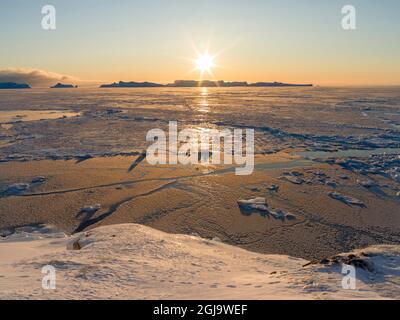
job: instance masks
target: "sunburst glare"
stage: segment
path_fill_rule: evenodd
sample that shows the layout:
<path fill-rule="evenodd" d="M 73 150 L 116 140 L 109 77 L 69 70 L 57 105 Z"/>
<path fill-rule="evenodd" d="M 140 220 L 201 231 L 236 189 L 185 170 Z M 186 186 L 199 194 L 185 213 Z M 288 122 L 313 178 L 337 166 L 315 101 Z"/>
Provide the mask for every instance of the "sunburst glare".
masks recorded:
<path fill-rule="evenodd" d="M 195 64 L 196 70 L 199 70 L 202 76 L 203 74 L 207 72 L 208 74 L 212 75 L 212 69 L 215 65 L 214 61 L 214 57 L 212 56 L 207 52 L 204 53 L 199 55 L 195 61 Z"/>

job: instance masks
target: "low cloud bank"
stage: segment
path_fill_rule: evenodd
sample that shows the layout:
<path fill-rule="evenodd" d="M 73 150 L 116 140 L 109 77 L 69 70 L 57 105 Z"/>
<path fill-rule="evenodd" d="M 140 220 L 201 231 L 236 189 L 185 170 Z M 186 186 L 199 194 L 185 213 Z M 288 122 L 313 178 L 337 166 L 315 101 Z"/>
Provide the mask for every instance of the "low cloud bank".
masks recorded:
<path fill-rule="evenodd" d="M 61 74 L 56 73 L 43 70 L 26 68 L 8 68 L 6 69 L 0 70 L 0 82 L 7 82 L 26 83 L 34 87 L 46 87 L 51 86 L 59 82 L 62 83 L 78 85 L 85 84 L 90 84 L 89 82 L 81 80 L 75 77 L 67 75 Z"/>

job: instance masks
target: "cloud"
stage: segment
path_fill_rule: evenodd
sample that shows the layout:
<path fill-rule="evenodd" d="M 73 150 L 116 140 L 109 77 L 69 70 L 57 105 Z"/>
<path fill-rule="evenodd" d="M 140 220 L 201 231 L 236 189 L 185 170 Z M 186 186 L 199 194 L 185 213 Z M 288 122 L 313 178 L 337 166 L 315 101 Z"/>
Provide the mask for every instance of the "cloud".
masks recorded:
<path fill-rule="evenodd" d="M 0 70 L 0 82 L 7 82 L 26 83 L 34 87 L 47 87 L 55 84 L 59 82 L 69 84 L 81 84 L 87 82 L 74 77 L 67 75 L 60 74 L 43 70 L 26 68 L 8 68 L 6 69 Z"/>

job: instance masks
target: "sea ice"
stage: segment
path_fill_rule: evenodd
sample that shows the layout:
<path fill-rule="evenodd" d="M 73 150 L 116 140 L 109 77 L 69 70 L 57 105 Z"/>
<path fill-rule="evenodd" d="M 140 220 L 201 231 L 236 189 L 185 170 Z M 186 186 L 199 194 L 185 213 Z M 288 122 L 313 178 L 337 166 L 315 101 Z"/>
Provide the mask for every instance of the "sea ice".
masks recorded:
<path fill-rule="evenodd" d="M 257 210 L 261 211 L 268 212 L 268 208 L 267 206 L 266 199 L 261 197 L 256 197 L 256 198 L 245 200 L 238 200 L 239 207 L 244 210 Z"/>
<path fill-rule="evenodd" d="M 275 211 L 270 211 L 271 215 L 276 219 L 283 220 L 285 220 L 285 213 L 284 211 L 280 209 L 276 209 Z"/>
<path fill-rule="evenodd" d="M 88 206 L 81 208 L 80 213 L 85 213 L 92 214 L 98 211 L 101 207 L 101 205 L 99 204 L 97 204 L 93 206 Z"/>
<path fill-rule="evenodd" d="M 304 179 L 294 176 L 286 175 L 281 178 L 285 179 L 290 182 L 294 184 L 300 185 L 304 183 L 305 182 Z"/>
<path fill-rule="evenodd" d="M 362 186 L 366 188 L 370 188 L 380 186 L 377 183 L 371 180 L 363 181 L 357 180 L 357 184 L 358 183 Z"/>
<path fill-rule="evenodd" d="M 289 221 L 296 220 L 297 218 L 294 214 L 288 213 L 285 214 L 285 219 Z"/>
<path fill-rule="evenodd" d="M 26 191 L 30 188 L 30 184 L 26 183 L 14 183 L 16 184 L 9 185 L 5 190 L 0 193 L 1 195 L 8 196 L 17 195 L 22 193 Z"/>
<path fill-rule="evenodd" d="M 332 198 L 343 202 L 350 205 L 355 205 L 363 207 L 365 207 L 365 204 L 361 201 L 355 198 L 349 196 L 343 195 L 339 193 L 335 192 L 331 192 L 327 194 Z"/>
<path fill-rule="evenodd" d="M 332 188 L 336 188 L 337 187 L 337 183 L 335 181 L 331 181 L 329 180 L 325 182 L 326 185 L 332 187 Z"/>
<path fill-rule="evenodd" d="M 295 215 L 290 213 L 288 213 L 281 209 L 275 209 L 275 211 L 270 211 L 270 214 L 276 219 L 282 220 L 283 221 L 287 220 L 288 221 L 296 220 L 297 219 Z"/>
<path fill-rule="evenodd" d="M 0 236 L 1 238 L 5 238 L 11 235 L 15 232 L 15 229 L 13 227 L 9 227 L 9 228 L 0 229 Z"/>
<path fill-rule="evenodd" d="M 42 183 L 46 181 L 46 178 L 43 176 L 36 176 L 38 177 L 34 177 L 31 182 L 32 183 Z"/>
<path fill-rule="evenodd" d="M 267 189 L 271 191 L 278 191 L 279 187 L 279 186 L 274 184 L 272 185 L 267 188 Z"/>
<path fill-rule="evenodd" d="M 291 220 L 295 220 L 296 216 L 290 213 L 288 213 L 281 209 L 275 209 L 275 210 L 268 208 L 268 206 L 265 198 L 259 197 L 247 200 L 238 200 L 238 202 L 240 209 L 249 212 L 253 211 L 257 211 L 261 212 L 263 216 L 271 216 L 276 219 L 279 220 L 285 221 L 286 220 L 290 221 Z"/>
<path fill-rule="evenodd" d="M 42 239 L 49 238 L 62 238 L 66 237 L 65 233 L 59 231 L 56 227 L 52 225 L 40 224 L 30 224 L 32 225 L 27 225 L 16 227 L 11 227 L 5 228 L 0 230 L 0 236 L 1 238 L 0 242 L 21 241 L 29 241 Z"/>

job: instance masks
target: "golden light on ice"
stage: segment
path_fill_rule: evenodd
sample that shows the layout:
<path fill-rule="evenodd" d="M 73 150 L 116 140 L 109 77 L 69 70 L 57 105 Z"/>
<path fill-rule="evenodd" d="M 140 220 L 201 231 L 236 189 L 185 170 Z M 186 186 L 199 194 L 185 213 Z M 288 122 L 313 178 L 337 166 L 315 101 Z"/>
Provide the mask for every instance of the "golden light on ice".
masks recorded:
<path fill-rule="evenodd" d="M 207 53 L 200 54 L 195 61 L 195 66 L 197 70 L 198 70 L 203 74 L 206 72 L 210 74 L 211 74 L 213 66 L 214 67 L 215 66 L 214 61 L 214 57 L 213 57 L 209 54 L 206 52 Z"/>

